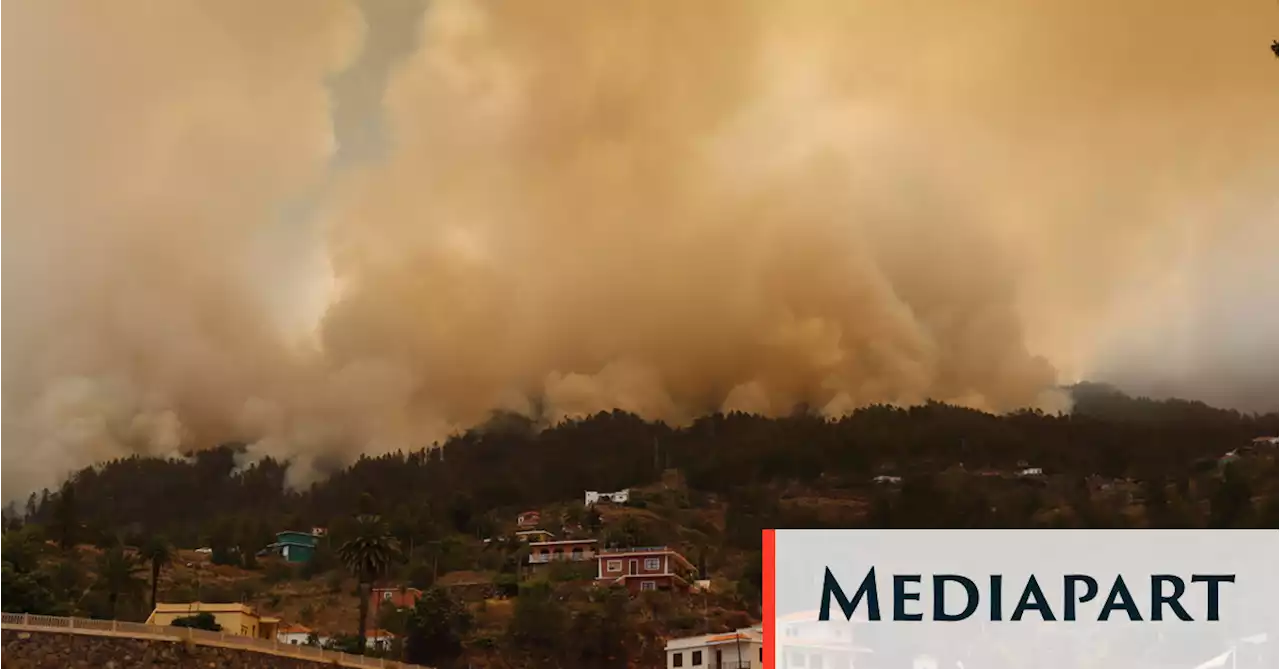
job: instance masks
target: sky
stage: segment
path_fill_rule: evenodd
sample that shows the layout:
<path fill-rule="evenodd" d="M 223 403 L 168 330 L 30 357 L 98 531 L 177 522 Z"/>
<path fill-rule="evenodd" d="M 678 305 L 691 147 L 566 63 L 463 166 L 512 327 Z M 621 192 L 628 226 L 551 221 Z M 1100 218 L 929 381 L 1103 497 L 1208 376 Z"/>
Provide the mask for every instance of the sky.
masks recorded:
<path fill-rule="evenodd" d="M 712 410 L 788 414 L 799 404 L 834 417 L 870 403 L 912 404 L 932 398 L 996 412 L 1026 407 L 1070 411 L 1062 383 L 1106 380 L 1134 393 L 1187 397 L 1247 411 L 1277 408 L 1276 60 L 1269 50 L 1278 10 L 1262 0 L 1233 3 L 980 0 L 966 3 L 713 0 L 698 2 L 552 0 L 541 2 L 322 0 L 121 2 L 15 0 L 5 4 L 3 246 L 3 485 L 11 492 L 53 484 L 76 467 L 131 453 L 170 455 L 234 439 L 251 444 L 250 455 L 289 458 L 297 485 L 358 454 L 426 446 L 504 409 L 551 423 L 617 407 L 677 425 Z"/>

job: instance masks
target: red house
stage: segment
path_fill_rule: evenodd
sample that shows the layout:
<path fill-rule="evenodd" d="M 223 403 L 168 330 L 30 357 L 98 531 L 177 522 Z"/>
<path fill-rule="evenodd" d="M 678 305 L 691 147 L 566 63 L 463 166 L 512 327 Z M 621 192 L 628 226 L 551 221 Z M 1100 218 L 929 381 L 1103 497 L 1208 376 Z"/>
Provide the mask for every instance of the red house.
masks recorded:
<path fill-rule="evenodd" d="M 541 522 L 539 511 L 528 511 L 518 514 L 516 523 L 519 529 L 527 529 L 536 528 Z"/>
<path fill-rule="evenodd" d="M 697 577 L 697 570 L 687 559 L 678 552 L 666 546 L 652 547 L 603 549 L 597 554 L 598 570 L 597 582 L 609 585 L 624 585 L 634 594 L 642 591 L 674 589 L 686 592 Z"/>
<path fill-rule="evenodd" d="M 369 611 L 377 613 L 382 606 L 393 606 L 397 608 L 412 608 L 423 593 L 419 589 L 410 587 L 380 587 L 371 590 Z"/>

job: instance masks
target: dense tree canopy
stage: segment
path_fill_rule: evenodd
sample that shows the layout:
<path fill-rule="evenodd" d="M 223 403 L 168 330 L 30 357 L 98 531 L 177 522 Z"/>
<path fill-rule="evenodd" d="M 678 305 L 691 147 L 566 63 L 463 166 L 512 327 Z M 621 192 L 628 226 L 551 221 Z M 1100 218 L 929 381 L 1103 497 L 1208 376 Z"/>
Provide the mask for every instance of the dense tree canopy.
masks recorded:
<path fill-rule="evenodd" d="M 580 498 L 583 489 L 612 490 L 656 481 L 665 467 L 682 469 L 692 490 L 729 497 L 740 512 L 727 532 L 749 543 L 762 523 L 777 523 L 764 488 L 788 482 L 863 485 L 874 475 L 888 470 L 908 479 L 905 500 L 893 509 L 898 522 L 914 522 L 910 499 L 945 494 L 945 481 L 925 480 L 960 462 L 968 469 L 1011 469 L 1028 462 L 1052 474 L 1183 481 L 1222 454 L 1261 435 L 1276 435 L 1278 417 L 1218 410 L 1197 402 L 1133 399 L 1104 386 L 1084 385 L 1075 388 L 1076 406 L 1072 415 L 1052 415 L 1029 411 L 1001 416 L 935 403 L 911 408 L 872 406 L 835 421 L 803 413 L 777 420 L 739 413 L 710 415 L 681 430 L 615 410 L 540 431 L 521 417 L 503 416 L 434 448 L 365 457 L 305 490 L 290 490 L 285 484 L 286 463 L 267 458 L 245 468 L 236 467 L 237 444 L 196 452 L 186 461 L 133 456 L 82 470 L 60 491 L 32 502 L 32 516 L 65 544 L 73 533 L 106 546 L 121 528 L 133 528 L 141 537 L 162 532 L 178 546 L 212 545 L 217 557 L 256 552 L 280 529 L 329 526 L 336 546 L 353 537 L 357 527 L 349 518 L 371 492 L 392 535 L 411 553 L 439 552 L 441 537 L 456 532 L 484 537 L 494 530 L 494 511 Z M 1016 526 L 1029 522 L 1015 507 L 993 511 L 979 499 L 963 495 L 941 515 L 932 503 L 934 526 Z M 1029 491 L 1023 504 L 1033 507 L 1036 495 Z"/>
<path fill-rule="evenodd" d="M 352 652 L 363 652 L 371 584 L 383 580 L 425 590 L 413 609 L 377 611 L 379 624 L 402 635 L 400 647 L 378 651 L 440 667 L 464 666 L 469 658 L 498 655 L 511 666 L 626 667 L 630 661 L 661 662 L 660 638 L 737 628 L 758 619 L 761 587 L 760 529 L 775 527 L 971 528 L 1278 527 L 1276 447 L 1252 439 L 1276 434 L 1277 415 L 1246 415 L 1191 402 L 1132 399 L 1102 385 L 1077 386 L 1075 411 L 1068 416 L 1027 411 L 1001 416 L 935 403 L 911 408 L 871 407 L 834 421 L 802 411 L 776 420 L 738 413 L 710 415 L 680 429 L 620 412 L 604 413 L 540 430 L 521 417 L 505 415 L 434 448 L 364 458 L 301 491 L 286 487 L 287 464 L 270 459 L 238 467 L 244 447 L 234 444 L 193 453 L 184 461 L 134 457 L 86 468 L 56 491 L 32 495 L 21 513 L 11 505 L 4 525 L 2 597 L 5 611 L 145 619 L 145 568 L 155 584 L 174 549 L 208 546 L 212 563 L 244 567 L 265 588 L 289 579 L 324 580 L 327 593 L 359 593 L 342 611 L 334 643 Z M 678 548 L 718 585 L 712 595 L 628 594 L 590 586 L 596 572 L 570 563 L 549 565 L 534 576 L 522 568 L 530 548 L 513 536 L 515 515 L 529 509 L 541 509 L 545 528 L 618 545 L 669 544 Z M 282 530 L 328 529 L 313 558 L 303 567 L 252 558 Z M 485 574 L 498 605 L 463 605 L 444 574 Z M 630 503 L 583 509 L 582 491 L 632 488 Z M 239 601 L 248 596 L 206 583 L 201 595 L 169 588 L 178 600 Z M 305 625 L 317 610 L 310 604 L 296 614 Z M 1046 476 L 1020 476 L 1018 471 L 1035 467 Z M 345 571 L 359 586 L 344 589 Z M 270 606 L 278 592 L 259 598 Z"/>

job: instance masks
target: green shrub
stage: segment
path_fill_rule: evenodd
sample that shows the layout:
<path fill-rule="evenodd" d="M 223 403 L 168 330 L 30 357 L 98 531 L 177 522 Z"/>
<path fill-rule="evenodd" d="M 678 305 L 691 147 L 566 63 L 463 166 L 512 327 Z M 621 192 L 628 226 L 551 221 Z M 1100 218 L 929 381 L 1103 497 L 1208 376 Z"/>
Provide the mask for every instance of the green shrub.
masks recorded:
<path fill-rule="evenodd" d="M 179 617 L 172 622 L 171 626 L 178 627 L 198 629 L 210 631 L 223 631 L 221 625 L 217 623 L 213 615 L 208 612 L 201 612 L 191 616 Z"/>

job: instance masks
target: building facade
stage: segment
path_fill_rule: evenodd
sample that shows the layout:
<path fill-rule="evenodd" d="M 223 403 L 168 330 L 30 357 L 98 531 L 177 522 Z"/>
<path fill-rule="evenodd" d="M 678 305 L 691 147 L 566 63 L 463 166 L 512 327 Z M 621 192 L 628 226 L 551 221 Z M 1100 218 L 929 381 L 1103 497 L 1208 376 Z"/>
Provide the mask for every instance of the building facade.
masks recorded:
<path fill-rule="evenodd" d="M 414 607 L 423 593 L 420 589 L 409 587 L 378 587 L 371 590 L 369 606 L 369 610 L 375 613 L 385 606 L 390 606 L 400 609 Z"/>
<path fill-rule="evenodd" d="M 575 539 L 570 540 L 529 542 L 530 552 L 527 563 L 532 566 L 541 565 L 559 561 L 570 561 L 577 562 L 594 560 L 597 552 L 597 539 Z"/>
<path fill-rule="evenodd" d="M 194 616 L 201 613 L 209 613 L 224 632 L 236 635 L 264 639 L 276 639 L 280 623 L 279 618 L 259 616 L 250 606 L 239 603 L 212 603 L 192 602 L 190 603 L 157 603 L 155 608 L 146 621 L 148 625 L 169 626 L 177 619 Z"/>
<path fill-rule="evenodd" d="M 624 504 L 628 502 L 630 498 L 629 489 L 625 489 L 617 492 L 607 492 L 585 491 L 584 496 L 584 504 L 589 507 L 601 502 L 606 502 L 620 504 Z"/>
<path fill-rule="evenodd" d="M 764 665 L 763 636 L 760 628 L 747 628 L 732 632 L 669 640 L 666 645 L 667 661 L 665 666 L 669 669 L 761 669 Z"/>
<path fill-rule="evenodd" d="M 310 561 L 316 550 L 318 543 L 318 535 L 309 532 L 291 531 L 284 531 L 277 533 L 277 541 L 266 547 L 269 551 L 280 555 L 285 560 L 292 563 L 304 563 Z"/>
<path fill-rule="evenodd" d="M 545 542 L 550 541 L 554 538 L 554 534 L 546 530 L 538 529 L 533 529 L 529 530 L 523 530 L 515 532 L 515 536 L 520 540 L 526 543 Z"/>
<path fill-rule="evenodd" d="M 298 645 L 306 645 L 313 631 L 311 628 L 302 625 L 284 624 L 279 627 L 276 636 L 277 641 L 283 644 Z"/>
<path fill-rule="evenodd" d="M 657 590 L 672 590 L 687 591 L 697 578 L 697 570 L 682 554 L 666 546 L 652 547 L 603 549 L 596 556 L 598 567 L 597 583 L 611 585 L 623 585 L 633 593 Z"/>

